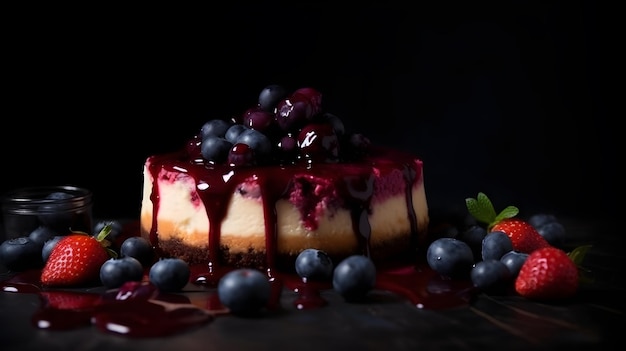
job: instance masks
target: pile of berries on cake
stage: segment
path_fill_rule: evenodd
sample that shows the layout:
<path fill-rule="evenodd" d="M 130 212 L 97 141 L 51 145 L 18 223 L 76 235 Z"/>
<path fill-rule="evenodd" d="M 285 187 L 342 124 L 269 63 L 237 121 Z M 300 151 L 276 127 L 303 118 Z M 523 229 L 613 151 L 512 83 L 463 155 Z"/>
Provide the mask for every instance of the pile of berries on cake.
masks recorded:
<path fill-rule="evenodd" d="M 262 89 L 257 103 L 239 116 L 228 119 L 211 119 L 204 123 L 199 133 L 188 144 L 187 150 L 194 160 L 211 164 L 226 164 L 232 166 L 249 166 L 269 164 L 282 164 L 311 163 L 315 162 L 332 163 L 352 160 L 359 157 L 370 146 L 370 139 L 359 133 L 347 132 L 343 121 L 337 116 L 324 110 L 322 103 L 322 94 L 314 88 L 306 87 L 289 92 L 282 85 L 269 85 Z"/>

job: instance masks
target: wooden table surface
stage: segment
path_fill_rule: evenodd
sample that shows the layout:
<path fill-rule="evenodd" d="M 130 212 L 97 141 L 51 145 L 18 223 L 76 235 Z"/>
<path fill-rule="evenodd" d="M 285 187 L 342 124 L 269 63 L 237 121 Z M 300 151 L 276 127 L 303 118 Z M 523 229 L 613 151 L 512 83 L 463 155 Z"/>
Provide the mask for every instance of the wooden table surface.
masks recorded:
<path fill-rule="evenodd" d="M 292 295 L 284 293 L 281 298 L 282 311 L 261 317 L 251 318 L 223 315 L 206 324 L 168 337 L 135 338 L 104 333 L 92 326 L 61 331 L 42 330 L 34 327 L 30 319 L 40 304 L 37 295 L 6 292 L 0 292 L 0 345 L 3 350 L 9 350 L 11 346 L 19 346 L 21 350 L 176 350 L 280 349 L 309 350 L 338 349 L 365 350 L 510 350 L 588 349 L 599 346 L 605 349 L 614 349 L 618 347 L 625 318 L 625 289 L 623 269 L 626 259 L 623 248 L 624 240 L 616 221 L 569 219 L 560 220 L 567 227 L 570 245 L 592 244 L 583 265 L 590 270 L 594 281 L 582 285 L 574 299 L 558 303 L 538 303 L 514 295 L 498 296 L 479 294 L 469 305 L 441 310 L 418 309 L 400 296 L 384 291 L 377 291 L 378 299 L 367 303 L 347 303 L 332 290 L 324 291 L 322 296 L 329 302 L 326 307 L 303 311 L 291 306 Z M 3 268 L 1 280 L 8 279 L 12 275 Z"/>

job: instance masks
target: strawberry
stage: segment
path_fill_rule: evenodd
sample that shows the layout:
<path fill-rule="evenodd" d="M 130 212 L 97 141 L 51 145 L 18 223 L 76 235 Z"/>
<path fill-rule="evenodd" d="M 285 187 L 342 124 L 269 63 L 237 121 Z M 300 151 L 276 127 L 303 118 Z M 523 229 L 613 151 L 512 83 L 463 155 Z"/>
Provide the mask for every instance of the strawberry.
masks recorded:
<path fill-rule="evenodd" d="M 540 248 L 551 246 L 545 239 L 545 238 L 538 233 L 534 227 L 527 222 L 518 218 L 507 218 L 500 221 L 491 227 L 491 231 L 501 231 L 507 234 L 510 238 L 512 242 L 514 250 L 526 253 L 530 253 Z"/>
<path fill-rule="evenodd" d="M 111 257 L 115 257 L 116 253 L 107 248 L 110 244 L 105 238 L 109 233 L 111 229 L 111 225 L 106 225 L 99 233 L 96 237 L 87 234 L 83 232 L 72 232 L 59 241 L 53 249 L 41 273 L 40 279 L 43 286 L 61 286 L 68 287 L 86 285 L 98 281 L 100 269 L 103 263 Z"/>
<path fill-rule="evenodd" d="M 466 198 L 466 205 L 469 212 L 478 221 L 487 224 L 487 228 L 488 232 L 500 231 L 506 233 L 512 241 L 513 249 L 520 252 L 530 253 L 537 249 L 552 246 L 537 231 L 534 227 L 527 222 L 518 218 L 514 218 L 519 212 L 518 208 L 513 206 L 509 206 L 497 214 L 489 198 L 483 193 L 479 193 L 477 198 Z"/>
<path fill-rule="evenodd" d="M 46 306 L 57 309 L 70 310 L 90 310 L 101 303 L 101 298 L 99 294 L 94 294 L 81 292 L 65 291 L 42 291 L 40 294 L 42 298 L 46 301 Z"/>
<path fill-rule="evenodd" d="M 543 247 L 532 252 L 523 264 L 515 281 L 515 291 L 521 296 L 532 299 L 549 300 L 567 298 L 573 296 L 577 291 L 579 284 L 579 274 L 577 265 L 564 250 L 553 247 Z"/>

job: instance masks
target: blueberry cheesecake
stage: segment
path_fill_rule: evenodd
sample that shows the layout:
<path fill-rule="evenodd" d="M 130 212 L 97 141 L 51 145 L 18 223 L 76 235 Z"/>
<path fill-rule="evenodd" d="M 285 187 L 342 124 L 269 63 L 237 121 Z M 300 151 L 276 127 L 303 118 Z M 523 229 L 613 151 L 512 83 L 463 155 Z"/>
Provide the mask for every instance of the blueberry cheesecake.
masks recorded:
<path fill-rule="evenodd" d="M 321 92 L 314 88 L 306 87 L 291 91 L 279 85 L 269 85 L 261 90 L 257 101 L 240 116 L 207 120 L 178 151 L 148 156 L 143 166 L 143 191 L 140 215 L 141 235 L 152 243 L 160 255 L 182 259 L 192 264 L 266 269 L 280 266 L 291 267 L 299 253 L 307 249 L 322 250 L 334 259 L 339 260 L 354 254 L 363 254 L 377 261 L 412 254 L 424 242 L 429 221 L 423 174 L 423 161 L 411 153 L 375 144 L 367 136 L 347 130 L 341 118 L 324 109 Z"/>

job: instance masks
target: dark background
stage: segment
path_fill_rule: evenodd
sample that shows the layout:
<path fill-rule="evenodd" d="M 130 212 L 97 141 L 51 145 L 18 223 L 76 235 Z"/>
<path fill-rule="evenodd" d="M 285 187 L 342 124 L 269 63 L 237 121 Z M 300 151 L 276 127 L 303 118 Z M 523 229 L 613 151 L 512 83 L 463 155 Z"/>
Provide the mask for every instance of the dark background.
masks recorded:
<path fill-rule="evenodd" d="M 138 217 L 141 194 L 143 161 L 149 155 L 178 149 L 208 118 L 232 116 L 253 105 L 262 87 L 276 82 L 292 89 L 310 85 L 323 92 L 326 109 L 344 118 L 348 129 L 365 133 L 372 141 L 410 150 L 424 159 L 427 196 L 432 208 L 464 206 L 464 199 L 484 191 L 499 209 L 510 204 L 519 206 L 524 216 L 540 210 L 573 217 L 617 214 L 617 131 L 608 109 L 612 53 L 613 42 L 609 10 L 592 1 L 548 2 L 513 1 L 493 6 L 440 4 L 334 6 L 314 4 L 285 7 L 264 5 L 178 10 L 167 8 L 50 8 L 6 9 L 2 45 L 2 191 L 28 185 L 71 184 L 91 188 L 94 194 L 97 217 Z"/>

